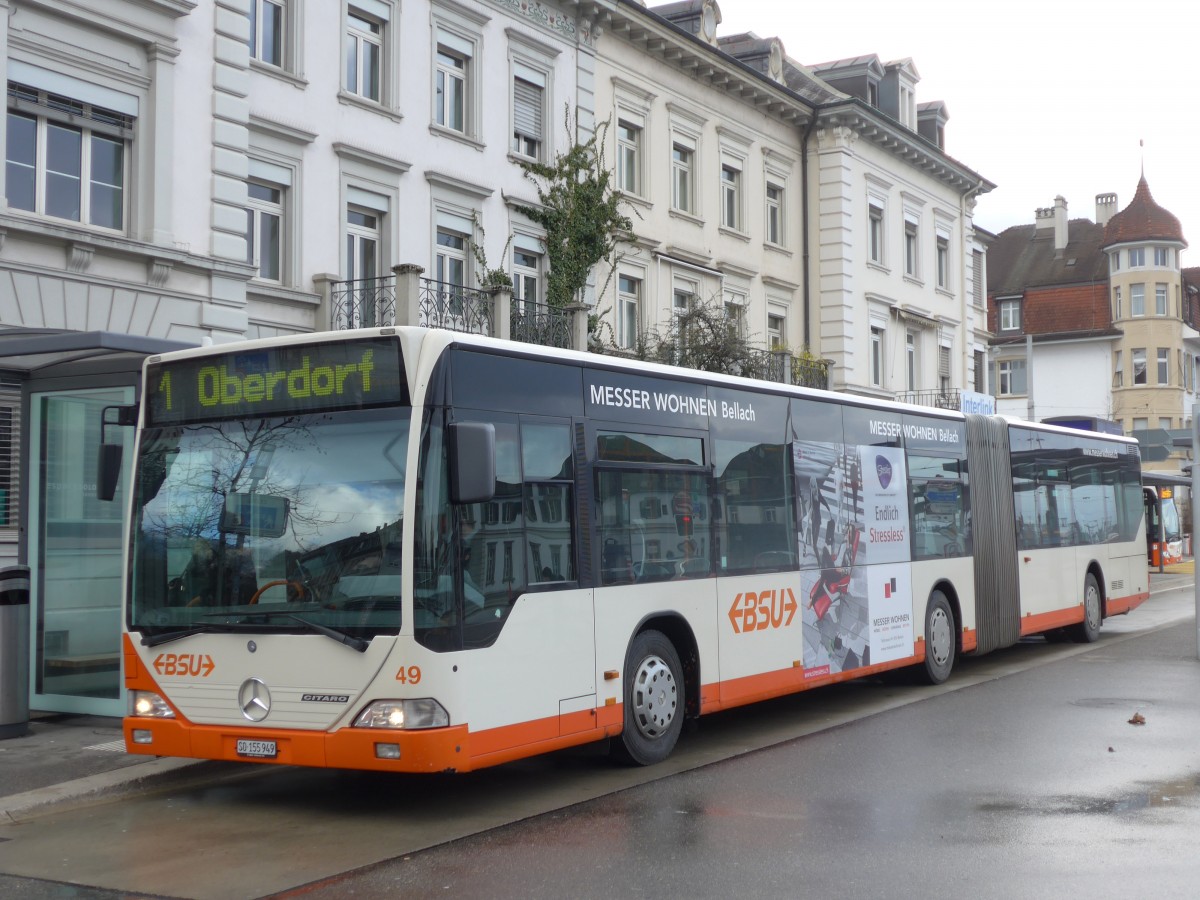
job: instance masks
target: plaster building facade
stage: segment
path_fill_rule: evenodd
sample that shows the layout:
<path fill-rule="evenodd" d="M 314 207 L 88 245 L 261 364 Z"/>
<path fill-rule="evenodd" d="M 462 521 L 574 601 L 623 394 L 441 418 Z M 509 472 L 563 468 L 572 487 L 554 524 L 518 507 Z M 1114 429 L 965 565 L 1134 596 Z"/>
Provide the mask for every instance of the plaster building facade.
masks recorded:
<path fill-rule="evenodd" d="M 634 214 L 634 237 L 610 283 L 598 273 L 586 303 L 611 322 L 617 341 L 666 322 L 679 305 L 716 297 L 762 349 L 805 349 L 832 362 L 831 388 L 954 406 L 962 389 L 985 391 L 984 236 L 972 225 L 975 202 L 992 184 L 946 154 L 944 105 L 916 103 L 916 65 L 869 56 L 808 68 L 791 59 L 777 39 L 717 34 L 721 12 L 714 0 L 687 0 L 652 9 L 624 0 L 97 0 L 0 0 L 0 48 L 9 85 L 0 232 L 0 452 L 0 562 L 32 569 L 31 690 L 37 708 L 120 715 L 118 619 L 122 504 L 100 506 L 93 496 L 103 408 L 135 400 L 141 359 L 177 347 L 372 325 L 420 323 L 518 338 L 582 347 L 585 315 L 543 316 L 546 261 L 541 230 L 520 211 L 538 198 L 520 163 L 549 161 L 609 120 L 607 158 Z M 483 291 L 493 269 L 512 278 L 511 290 Z"/>
<path fill-rule="evenodd" d="M 1143 176 L 1130 203 L 1119 211 L 1115 193 L 1097 195 L 1095 220 L 1068 218 L 1066 200 L 1059 196 L 1053 207 L 1037 210 L 1035 225 L 1015 226 L 1000 233 L 990 249 L 988 295 L 995 386 L 999 411 L 1039 419 L 1065 416 L 1111 420 L 1125 433 L 1146 437 L 1148 432 L 1183 434 L 1191 425 L 1191 411 L 1197 397 L 1198 339 L 1195 297 L 1180 261 L 1187 244 L 1177 218 L 1155 202 Z M 1147 467 L 1178 471 L 1181 457 L 1172 451 L 1166 459 L 1147 454 Z M 1169 435 L 1155 442 L 1169 448 Z"/>

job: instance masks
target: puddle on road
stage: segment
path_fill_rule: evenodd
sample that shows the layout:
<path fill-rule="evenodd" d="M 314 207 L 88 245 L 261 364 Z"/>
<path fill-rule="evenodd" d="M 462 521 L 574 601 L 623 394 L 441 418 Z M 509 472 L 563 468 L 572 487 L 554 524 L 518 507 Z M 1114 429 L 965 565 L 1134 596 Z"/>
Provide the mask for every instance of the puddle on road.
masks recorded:
<path fill-rule="evenodd" d="M 1169 808 L 1194 803 L 1200 795 L 1200 774 L 1140 787 L 1113 797 L 1081 796 L 1065 796 L 992 801 L 979 804 L 976 808 L 978 812 L 1021 813 L 1044 816 L 1055 815 L 1117 815 L 1155 808 Z"/>

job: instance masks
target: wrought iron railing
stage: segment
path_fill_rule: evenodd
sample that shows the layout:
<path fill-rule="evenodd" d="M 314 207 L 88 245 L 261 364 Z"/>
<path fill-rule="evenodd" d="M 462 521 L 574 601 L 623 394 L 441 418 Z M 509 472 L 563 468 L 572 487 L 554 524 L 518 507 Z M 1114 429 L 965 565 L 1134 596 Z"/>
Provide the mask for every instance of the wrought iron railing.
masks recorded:
<path fill-rule="evenodd" d="M 931 389 L 915 391 L 897 392 L 895 399 L 899 402 L 922 406 L 953 410 L 959 410 L 961 406 L 961 391 L 956 388 L 948 388 L 944 389 Z"/>
<path fill-rule="evenodd" d="M 562 310 L 542 304 L 514 300 L 510 311 L 510 336 L 512 340 L 544 346 L 568 349 L 572 347 L 572 324 L 570 314 Z"/>
<path fill-rule="evenodd" d="M 331 299 L 333 314 L 333 329 L 389 326 L 395 323 L 396 303 L 396 285 L 394 276 L 334 282 L 331 288 Z"/>
<path fill-rule="evenodd" d="M 751 348 L 744 372 L 738 373 L 767 380 L 818 389 L 829 389 L 829 361 L 796 356 L 786 351 Z"/>
<path fill-rule="evenodd" d="M 421 278 L 418 298 L 419 324 L 424 326 L 477 334 L 494 335 L 492 315 L 493 298 L 489 292 L 443 282 Z"/>

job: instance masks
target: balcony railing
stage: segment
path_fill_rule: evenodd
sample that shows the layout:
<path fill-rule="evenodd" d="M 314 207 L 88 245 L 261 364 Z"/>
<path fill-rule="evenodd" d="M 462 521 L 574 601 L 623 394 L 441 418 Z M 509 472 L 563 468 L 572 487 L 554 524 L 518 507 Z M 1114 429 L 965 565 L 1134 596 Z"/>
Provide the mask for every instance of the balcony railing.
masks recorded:
<path fill-rule="evenodd" d="M 952 410 L 959 410 L 961 406 L 961 391 L 956 388 L 948 388 L 944 389 L 933 389 L 916 391 L 898 392 L 895 397 L 896 401 L 915 405 Z"/>
<path fill-rule="evenodd" d="M 746 371 L 741 374 L 766 380 L 819 389 L 828 389 L 830 361 L 795 356 L 790 351 L 780 350 L 752 349 L 750 355 L 750 361 Z"/>
<path fill-rule="evenodd" d="M 494 335 L 492 311 L 492 296 L 489 292 L 423 278 L 420 281 L 418 305 L 419 313 L 418 324 L 428 327 L 485 335 Z"/>
<path fill-rule="evenodd" d="M 542 304 L 523 301 L 513 301 L 510 312 L 510 336 L 512 340 L 544 346 L 566 349 L 572 349 L 573 335 L 571 313 Z"/>
<path fill-rule="evenodd" d="M 375 278 L 334 282 L 331 289 L 331 300 L 334 329 L 344 329 L 389 326 L 395 324 L 396 310 L 396 283 L 393 275 Z"/>

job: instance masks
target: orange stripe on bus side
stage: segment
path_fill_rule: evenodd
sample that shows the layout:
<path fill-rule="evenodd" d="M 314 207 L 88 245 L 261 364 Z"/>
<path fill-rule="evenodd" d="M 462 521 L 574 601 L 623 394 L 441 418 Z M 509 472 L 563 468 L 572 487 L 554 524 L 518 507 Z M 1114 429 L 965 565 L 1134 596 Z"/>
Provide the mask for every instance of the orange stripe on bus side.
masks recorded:
<path fill-rule="evenodd" d="M 1139 606 L 1149 598 L 1149 592 L 1142 592 L 1137 594 L 1116 598 L 1112 598 L 1107 601 L 1107 610 L 1109 616 L 1127 613 Z"/>

